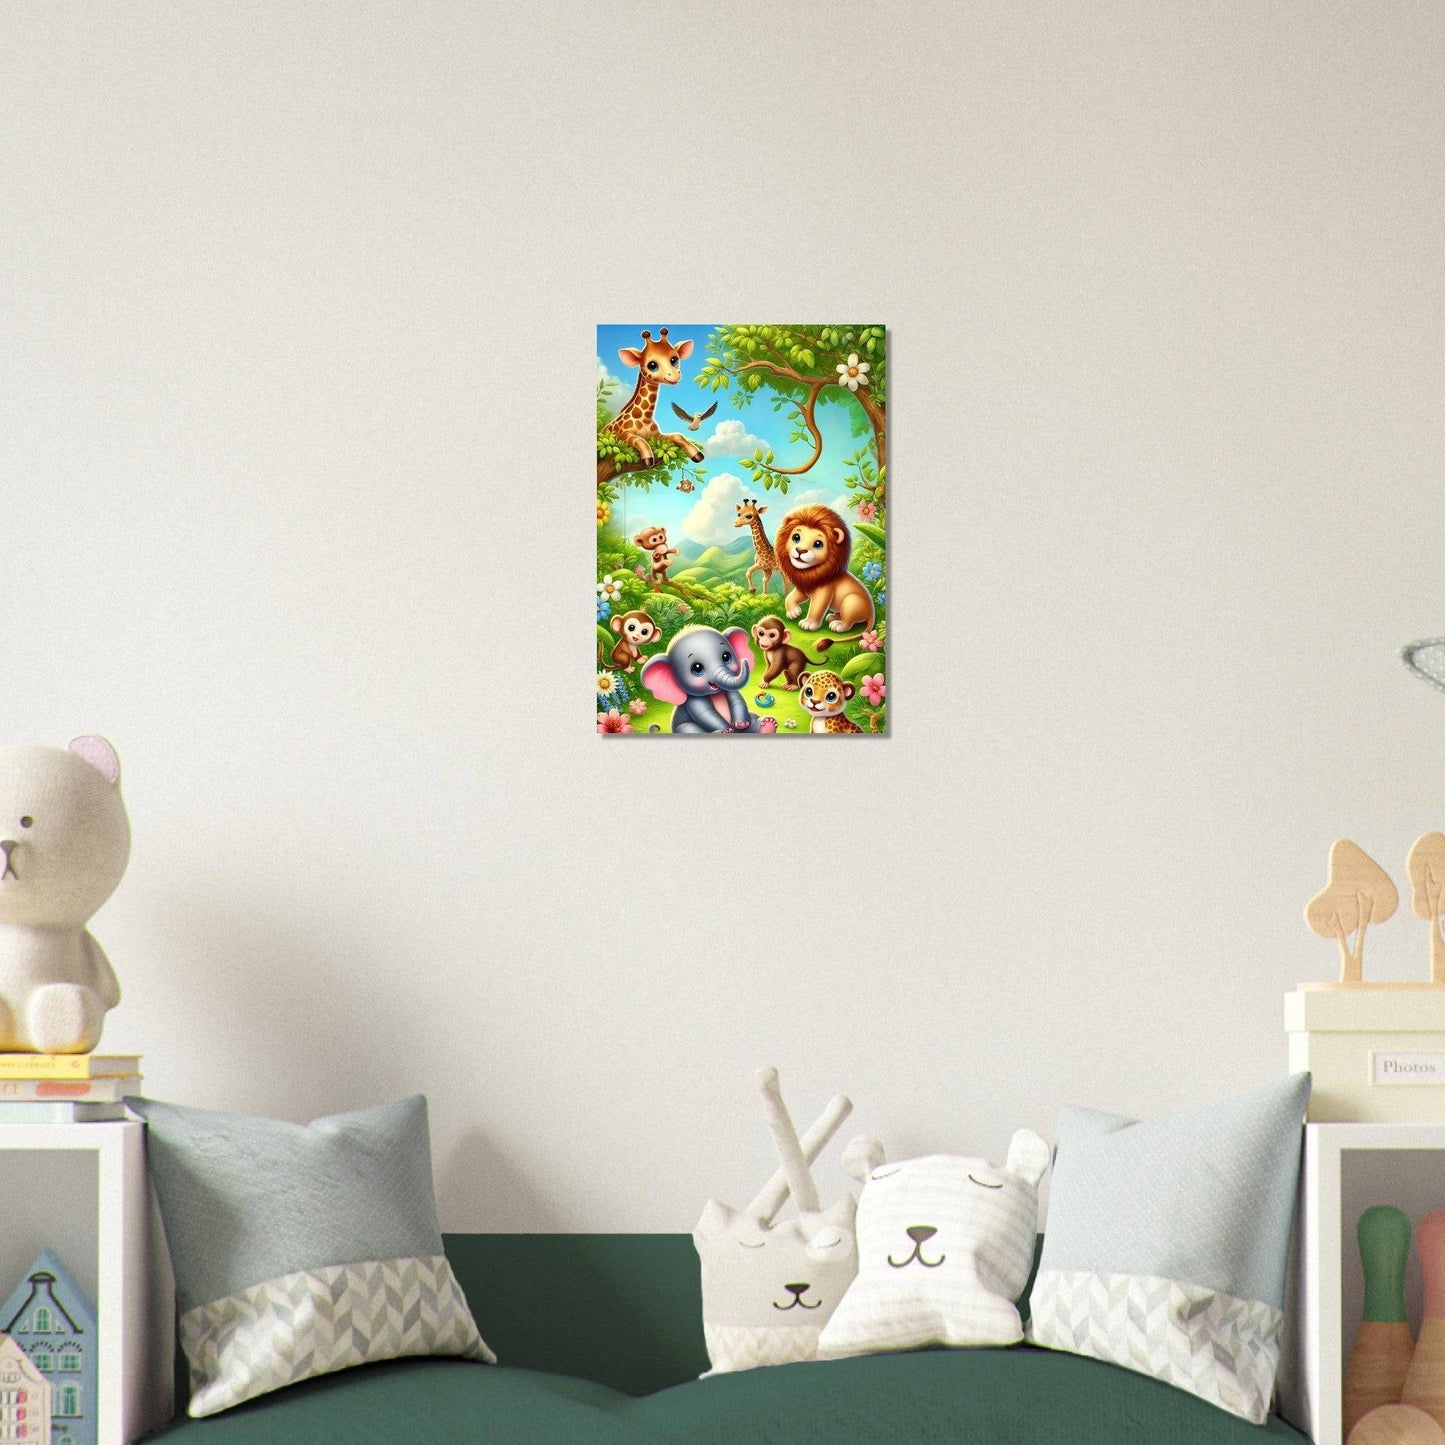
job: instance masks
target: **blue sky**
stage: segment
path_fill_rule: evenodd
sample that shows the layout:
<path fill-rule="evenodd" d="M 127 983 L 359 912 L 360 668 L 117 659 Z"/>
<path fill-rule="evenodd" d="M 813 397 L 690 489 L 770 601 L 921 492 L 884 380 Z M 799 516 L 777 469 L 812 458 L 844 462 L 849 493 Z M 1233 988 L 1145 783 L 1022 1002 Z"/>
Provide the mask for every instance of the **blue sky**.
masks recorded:
<path fill-rule="evenodd" d="M 769 391 L 761 389 L 741 411 L 732 405 L 733 389 L 714 393 L 698 388 L 694 380 L 708 354 L 706 342 L 715 325 L 644 321 L 632 326 L 604 325 L 597 328 L 598 369 L 623 383 L 612 399 L 618 407 L 631 396 L 638 372 L 620 361 L 619 349 L 642 347 L 641 331 L 648 328 L 655 339 L 666 325 L 671 341 L 693 340 L 693 353 L 681 364 L 682 378 L 676 385 L 662 387 L 655 419 L 663 432 L 677 432 L 700 444 L 707 454 L 700 466 L 708 480 L 690 495 L 654 485 L 648 493 L 625 487 L 613 510 L 620 529 L 629 536 L 646 526 L 665 526 L 673 544 L 686 537 L 706 545 L 724 544 L 747 536 L 747 529 L 735 529 L 737 502 L 745 495 L 758 498 L 768 509 L 763 519 L 770 536 L 786 510 L 818 501 L 844 511 L 849 495 L 843 483 L 843 461 L 863 443 L 850 434 L 851 401 L 820 403 L 815 416 L 824 440 L 823 454 L 811 470 L 791 480 L 788 494 L 762 492 L 738 462 L 751 456 L 759 442 L 774 448 L 776 465 L 800 465 L 811 452 L 811 444 L 789 442 L 789 414 L 774 412 Z M 695 434 L 670 409 L 672 401 L 689 412 L 703 411 L 717 400 L 718 410 Z"/>

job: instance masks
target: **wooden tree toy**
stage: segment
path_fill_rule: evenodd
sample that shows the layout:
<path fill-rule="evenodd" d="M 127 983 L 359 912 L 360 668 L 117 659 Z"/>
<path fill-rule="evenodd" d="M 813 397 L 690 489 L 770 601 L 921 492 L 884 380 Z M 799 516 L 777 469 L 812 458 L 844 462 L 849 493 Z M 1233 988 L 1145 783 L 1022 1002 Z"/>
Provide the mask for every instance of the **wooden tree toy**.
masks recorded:
<path fill-rule="evenodd" d="M 1304 913 L 1308 927 L 1319 936 L 1338 940 L 1341 959 L 1341 985 L 1360 985 L 1363 981 L 1363 951 L 1367 925 L 1386 921 L 1395 913 L 1399 896 L 1388 874 L 1357 845 L 1345 838 L 1333 843 L 1329 858 L 1329 883 L 1310 901 Z"/>
<path fill-rule="evenodd" d="M 1418 1340 L 1401 1396 L 1402 1403 L 1422 1409 L 1440 1425 L 1445 1427 L 1445 1210 L 1436 1210 L 1426 1215 L 1417 1228 L 1416 1242 L 1425 1282 L 1424 1316 Z"/>
<path fill-rule="evenodd" d="M 1413 1406 L 1395 1404 L 1378 1407 L 1363 1418 L 1347 1436 L 1347 1445 L 1445 1445 L 1445 1430 L 1428 1414 Z"/>
<path fill-rule="evenodd" d="M 1363 1319 L 1343 1377 L 1343 1432 L 1348 1438 L 1358 1422 L 1378 1407 L 1400 1402 L 1415 1345 L 1405 1312 L 1404 1277 L 1413 1232 L 1408 1217 L 1394 1206 L 1378 1205 L 1366 1210 L 1358 1221 L 1357 1236 L 1364 1278 Z"/>
<path fill-rule="evenodd" d="M 1445 934 L 1442 930 L 1441 918 L 1445 913 L 1445 833 L 1431 832 L 1420 836 L 1413 845 L 1407 859 L 1407 866 L 1412 892 L 1412 911 L 1417 918 L 1429 920 L 1431 925 L 1430 980 L 1433 984 L 1445 984 Z"/>

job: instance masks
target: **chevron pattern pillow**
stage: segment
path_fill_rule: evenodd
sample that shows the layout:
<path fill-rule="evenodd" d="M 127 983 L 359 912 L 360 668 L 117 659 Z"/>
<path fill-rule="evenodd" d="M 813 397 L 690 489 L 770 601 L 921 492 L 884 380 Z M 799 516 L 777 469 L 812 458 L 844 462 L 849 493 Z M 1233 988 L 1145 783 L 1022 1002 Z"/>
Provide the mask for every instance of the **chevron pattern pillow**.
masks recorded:
<path fill-rule="evenodd" d="M 1147 1123 L 1081 1109 L 1062 1109 L 1056 1131 L 1056 1155 L 1043 1254 L 1030 1298 L 1029 1339 L 1036 1344 L 1101 1359 L 1173 1384 L 1258 1425 L 1267 1418 L 1279 1359 L 1286 1263 L 1294 1210 L 1309 1075 L 1297 1075 L 1248 1095 Z"/>
<path fill-rule="evenodd" d="M 493 1363 L 444 1254 L 435 1211 L 425 1098 L 415 1097 L 303 1125 L 189 1108 L 138 1098 L 125 1101 L 147 1120 L 149 1164 L 163 1219 L 179 1294 L 181 1343 L 191 1369 L 190 1415 L 207 1416 L 297 1381 L 369 1362 L 416 1355 L 451 1355 Z"/>

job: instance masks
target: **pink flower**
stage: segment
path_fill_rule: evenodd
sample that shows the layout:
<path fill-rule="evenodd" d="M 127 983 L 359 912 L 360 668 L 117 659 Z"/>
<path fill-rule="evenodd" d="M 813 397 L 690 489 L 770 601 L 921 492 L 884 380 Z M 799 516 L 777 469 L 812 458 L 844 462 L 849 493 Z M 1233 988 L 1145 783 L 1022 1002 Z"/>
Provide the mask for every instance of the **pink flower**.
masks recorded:
<path fill-rule="evenodd" d="M 634 699 L 629 704 L 629 711 L 635 716 L 639 716 L 643 714 L 647 711 L 648 704 L 643 699 Z"/>
<path fill-rule="evenodd" d="M 624 733 L 631 733 L 632 729 L 630 723 L 622 717 L 615 708 L 605 713 L 598 713 L 597 718 L 597 732 L 601 734 Z"/>
<path fill-rule="evenodd" d="M 879 706 L 886 695 L 885 674 L 881 673 L 865 676 L 860 679 L 860 689 L 864 698 L 873 706 Z"/>
<path fill-rule="evenodd" d="M 862 633 L 858 640 L 860 648 L 875 652 L 880 650 L 881 645 L 877 631 L 870 629 Z"/>
<path fill-rule="evenodd" d="M 679 602 L 678 606 L 678 610 L 682 613 L 686 614 L 691 610 L 688 604 L 684 602 Z"/>
<path fill-rule="evenodd" d="M 640 565 L 634 568 L 635 574 L 639 577 L 645 577 L 647 574 L 646 569 Z"/>
<path fill-rule="evenodd" d="M 858 514 L 861 520 L 871 522 L 875 517 L 877 513 L 877 509 L 876 504 L 870 501 L 860 501 L 857 507 Z"/>

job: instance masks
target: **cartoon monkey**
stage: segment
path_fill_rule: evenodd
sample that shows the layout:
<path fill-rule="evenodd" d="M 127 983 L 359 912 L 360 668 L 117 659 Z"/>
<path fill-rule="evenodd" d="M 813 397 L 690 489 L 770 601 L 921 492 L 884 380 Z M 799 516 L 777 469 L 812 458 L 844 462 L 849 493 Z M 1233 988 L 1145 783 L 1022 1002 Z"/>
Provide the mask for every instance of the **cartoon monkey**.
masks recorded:
<path fill-rule="evenodd" d="M 791 632 L 779 617 L 770 615 L 759 619 L 752 629 L 754 639 L 767 659 L 767 669 L 762 680 L 765 686 L 781 675 L 784 679 L 781 685 L 785 690 L 798 690 L 800 677 L 809 665 L 809 659 L 801 649 L 790 644 Z"/>
<path fill-rule="evenodd" d="M 642 530 L 634 538 L 635 544 L 651 553 L 651 578 L 654 591 L 661 591 L 661 584 L 668 581 L 668 557 L 679 555 L 678 549 L 668 547 L 666 530 L 662 527 L 649 527 Z"/>
<path fill-rule="evenodd" d="M 646 611 L 634 610 L 611 618 L 611 629 L 621 636 L 609 655 L 612 664 L 630 673 L 641 658 L 641 647 L 660 639 L 660 628 Z"/>
<path fill-rule="evenodd" d="M 856 689 L 851 683 L 844 682 L 837 673 L 829 671 L 803 672 L 799 680 L 802 690 L 801 702 L 804 708 L 812 717 L 810 732 L 815 733 L 862 733 L 862 728 L 843 714 L 846 703 L 855 695 Z"/>

